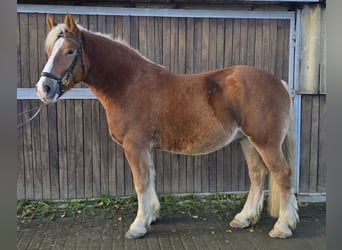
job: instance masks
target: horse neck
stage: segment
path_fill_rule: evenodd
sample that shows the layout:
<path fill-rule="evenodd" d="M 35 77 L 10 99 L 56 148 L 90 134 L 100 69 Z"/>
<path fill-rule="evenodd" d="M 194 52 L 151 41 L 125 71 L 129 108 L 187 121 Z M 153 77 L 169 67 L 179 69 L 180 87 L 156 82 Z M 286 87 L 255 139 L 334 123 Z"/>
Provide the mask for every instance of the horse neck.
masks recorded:
<path fill-rule="evenodd" d="M 136 52 L 128 47 L 118 42 L 113 41 L 105 37 L 88 32 L 83 31 L 84 49 L 86 55 L 87 63 L 86 77 L 84 81 L 86 84 L 103 104 L 104 100 L 119 100 L 125 93 L 130 84 L 132 84 L 141 70 L 149 64 L 149 63 Z"/>

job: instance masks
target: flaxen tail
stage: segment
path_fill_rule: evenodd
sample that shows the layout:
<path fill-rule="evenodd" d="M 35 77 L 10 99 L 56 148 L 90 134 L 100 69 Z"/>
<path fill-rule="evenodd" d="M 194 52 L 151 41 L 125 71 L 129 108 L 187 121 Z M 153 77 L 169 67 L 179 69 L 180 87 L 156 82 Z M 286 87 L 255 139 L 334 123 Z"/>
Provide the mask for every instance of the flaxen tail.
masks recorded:
<path fill-rule="evenodd" d="M 285 81 L 282 81 L 283 85 L 288 91 L 291 100 L 289 118 L 289 128 L 284 140 L 282 147 L 285 157 L 290 167 L 292 172 L 292 176 L 294 176 L 296 154 L 295 156 L 296 142 L 295 136 L 294 119 L 294 114 L 292 96 L 291 90 Z M 280 199 L 277 185 L 272 179 L 269 173 L 269 182 L 270 188 L 268 206 L 268 210 L 269 214 L 273 217 L 279 217 Z"/>

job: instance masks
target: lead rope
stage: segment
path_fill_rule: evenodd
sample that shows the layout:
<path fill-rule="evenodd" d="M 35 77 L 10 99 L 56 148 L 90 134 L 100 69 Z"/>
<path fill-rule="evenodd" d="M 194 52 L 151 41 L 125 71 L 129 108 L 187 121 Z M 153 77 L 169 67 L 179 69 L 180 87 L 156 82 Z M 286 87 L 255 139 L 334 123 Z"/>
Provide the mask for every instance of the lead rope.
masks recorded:
<path fill-rule="evenodd" d="M 49 104 L 43 104 L 39 106 L 40 107 L 35 108 L 22 112 L 16 115 L 18 116 L 18 117 L 24 114 L 34 111 L 36 111 L 29 119 L 17 125 L 17 129 L 23 126 L 31 121 L 38 115 L 42 108 L 47 106 Z"/>

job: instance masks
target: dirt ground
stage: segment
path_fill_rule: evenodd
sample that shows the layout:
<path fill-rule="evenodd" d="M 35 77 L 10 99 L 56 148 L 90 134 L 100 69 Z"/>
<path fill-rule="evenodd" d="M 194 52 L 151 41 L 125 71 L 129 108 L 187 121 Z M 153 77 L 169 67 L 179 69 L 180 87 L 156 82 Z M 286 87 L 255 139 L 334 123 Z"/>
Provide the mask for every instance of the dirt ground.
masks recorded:
<path fill-rule="evenodd" d="M 216 211 L 206 211 L 202 214 L 193 215 L 164 211 L 161 218 L 150 228 L 148 233 L 144 238 L 136 240 L 128 240 L 123 236 L 136 215 L 133 211 L 122 213 L 117 213 L 109 218 L 101 214 L 91 214 L 80 217 L 73 217 L 57 218 L 52 221 L 45 218 L 36 218 L 29 222 L 17 221 L 17 249 L 177 249 L 246 249 L 311 249 L 326 249 L 326 214 L 325 203 L 306 203 L 300 205 L 299 213 L 300 217 L 300 222 L 294 232 L 292 238 L 283 240 L 269 238 L 268 234 L 276 220 L 263 212 L 260 220 L 255 226 L 241 230 L 231 228 L 228 223 L 233 217 L 229 218 Z"/>

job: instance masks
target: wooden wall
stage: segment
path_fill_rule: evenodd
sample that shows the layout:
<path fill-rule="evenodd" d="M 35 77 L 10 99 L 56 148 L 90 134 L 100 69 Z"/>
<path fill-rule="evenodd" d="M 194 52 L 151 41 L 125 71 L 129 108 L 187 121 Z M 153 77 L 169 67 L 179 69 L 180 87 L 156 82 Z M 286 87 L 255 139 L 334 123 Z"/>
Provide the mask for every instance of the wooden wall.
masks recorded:
<path fill-rule="evenodd" d="M 133 194 L 134 190 L 131 173 L 121 147 L 112 142 L 109 136 L 104 111 L 97 100 L 62 100 L 43 109 L 38 118 L 18 130 L 18 170 L 17 195 L 18 199 L 58 199 L 98 197 L 102 194 L 124 196 Z M 78 15 L 79 23 L 90 30 L 113 34 L 118 38 L 122 38 L 148 58 L 177 73 L 194 73 L 239 64 L 247 64 L 263 68 L 286 80 L 288 75 L 289 47 L 289 20 L 273 19 L 187 18 L 114 16 Z M 196 192 L 195 193 L 246 191 L 249 187 L 248 173 L 239 143 L 234 143 L 221 150 L 205 156 L 183 156 L 155 151 L 156 179 L 157 192 L 167 194 Z M 25 13 L 18 13 L 18 88 L 33 88 L 46 61 L 44 50 L 44 40 L 46 35 L 45 14 Z M 18 100 L 18 113 L 40 105 L 38 100 Z M 309 157 L 313 156 L 315 148 L 320 144 L 312 142 L 312 147 L 309 152 Z M 312 110 L 317 110 L 317 101 L 311 101 Z M 322 96 L 319 100 L 319 108 L 325 108 Z M 320 178 L 320 190 L 325 190 L 325 183 Z M 54 15 L 60 23 L 63 19 L 63 15 Z M 309 101 L 303 98 L 303 109 Z M 312 126 L 321 126 L 321 121 L 312 124 Z M 310 113 L 313 120 L 316 115 L 315 111 Z M 309 158 L 314 162 L 323 158 Z M 316 167 L 310 170 L 313 175 L 315 169 L 324 169 Z"/>
<path fill-rule="evenodd" d="M 326 163 L 327 159 L 326 142 L 327 133 L 326 108 L 326 95 L 302 95 L 301 126 L 301 147 L 300 170 L 300 178 L 299 187 L 301 192 L 305 192 L 319 193 L 326 192 Z"/>

